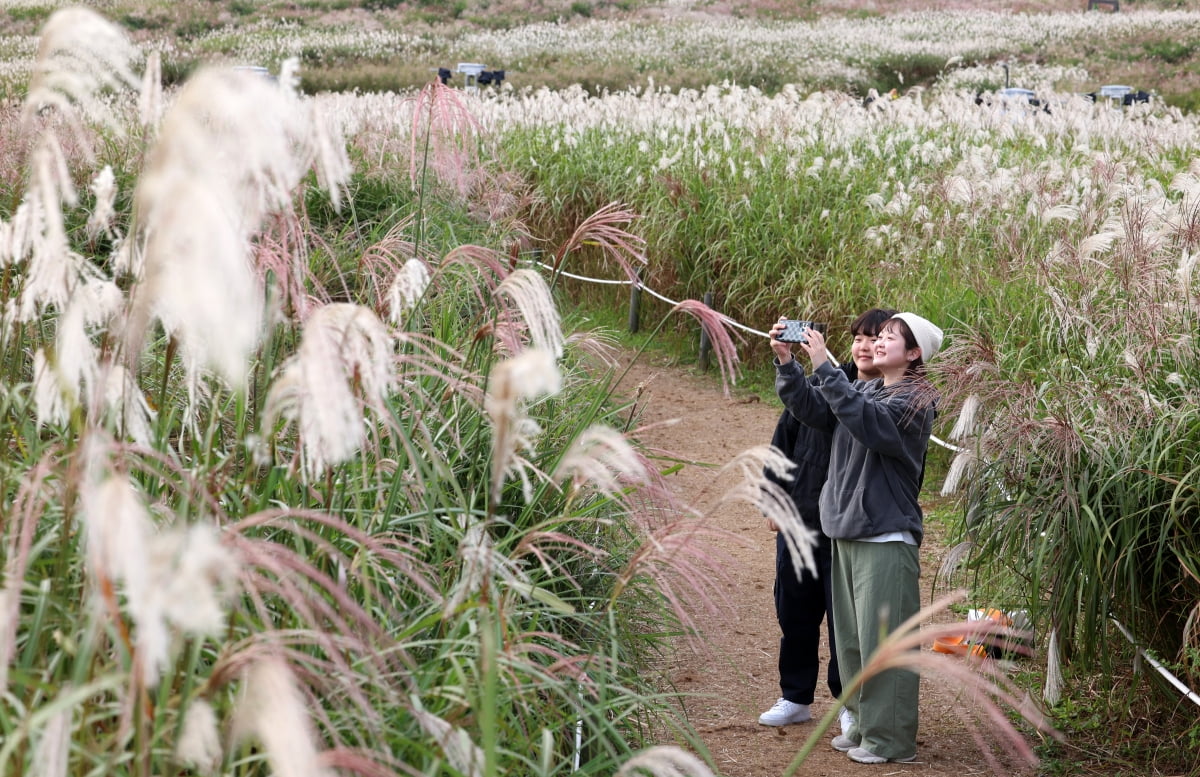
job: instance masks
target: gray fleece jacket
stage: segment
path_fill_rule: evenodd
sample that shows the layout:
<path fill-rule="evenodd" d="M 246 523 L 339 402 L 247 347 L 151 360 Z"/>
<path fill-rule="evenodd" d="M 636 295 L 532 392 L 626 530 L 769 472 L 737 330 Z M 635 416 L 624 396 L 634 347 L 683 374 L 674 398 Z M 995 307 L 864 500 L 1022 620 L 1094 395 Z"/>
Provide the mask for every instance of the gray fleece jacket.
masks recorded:
<path fill-rule="evenodd" d="M 821 528 L 830 538 L 852 540 L 898 531 L 910 531 L 919 545 L 923 537 L 923 516 L 918 500 L 935 410 L 930 394 L 908 380 L 885 388 L 882 379 L 850 382 L 845 374 L 827 361 L 814 372 L 814 379 L 810 384 L 797 360 L 777 366 L 776 391 L 787 409 L 801 422 L 833 433 L 828 477 L 820 496 Z"/>

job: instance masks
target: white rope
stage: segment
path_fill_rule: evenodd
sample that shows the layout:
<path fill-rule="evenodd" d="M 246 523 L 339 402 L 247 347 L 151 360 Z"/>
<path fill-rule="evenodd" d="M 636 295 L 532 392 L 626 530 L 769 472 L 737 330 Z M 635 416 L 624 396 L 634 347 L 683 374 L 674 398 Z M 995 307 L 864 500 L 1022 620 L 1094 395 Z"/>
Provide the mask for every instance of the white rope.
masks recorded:
<path fill-rule="evenodd" d="M 574 274 L 561 270 L 556 273 L 561 276 L 583 281 L 607 285 L 632 285 L 632 281 L 623 279 L 607 280 L 591 278 Z M 535 260 L 531 260 L 533 264 L 545 269 L 553 271 L 553 267 Z"/>
<path fill-rule="evenodd" d="M 1193 691 L 1160 663 L 1146 652 L 1137 642 L 1125 626 L 1114 618 L 1109 617 L 1113 622 L 1135 648 L 1135 652 L 1147 661 L 1169 682 L 1187 698 L 1196 704 L 1200 706 L 1200 695 Z"/>
<path fill-rule="evenodd" d="M 634 285 L 635 282 L 627 279 L 607 280 L 587 277 L 559 270 L 556 274 L 573 279 L 593 283 L 608 285 Z M 724 321 L 729 325 L 743 331 L 769 339 L 769 333 L 751 328 L 727 316 L 723 316 Z M 638 281 L 636 285 L 638 289 L 673 307 L 679 303 L 660 294 Z M 953 452 L 962 452 L 964 449 L 944 441 L 935 436 L 931 435 L 932 442 Z M 536 260 L 529 260 L 535 265 L 541 268 L 554 271 L 553 267 Z M 835 356 L 827 349 L 827 356 L 836 367 L 838 362 Z"/>

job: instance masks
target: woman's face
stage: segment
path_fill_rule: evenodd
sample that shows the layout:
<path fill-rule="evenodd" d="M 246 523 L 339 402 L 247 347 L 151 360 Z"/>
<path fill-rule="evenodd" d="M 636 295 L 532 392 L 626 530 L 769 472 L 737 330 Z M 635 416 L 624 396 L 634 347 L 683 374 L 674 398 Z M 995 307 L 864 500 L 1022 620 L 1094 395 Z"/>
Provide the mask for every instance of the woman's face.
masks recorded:
<path fill-rule="evenodd" d="M 875 336 L 864 334 L 855 334 L 852 346 L 851 356 L 858 370 L 858 376 L 862 379 L 877 377 L 880 372 L 874 367 Z"/>
<path fill-rule="evenodd" d="M 885 327 L 879 334 L 874 343 L 874 353 L 873 366 L 876 371 L 885 374 L 903 374 L 909 363 L 916 357 L 917 349 L 907 349 L 904 337 L 901 333 Z"/>

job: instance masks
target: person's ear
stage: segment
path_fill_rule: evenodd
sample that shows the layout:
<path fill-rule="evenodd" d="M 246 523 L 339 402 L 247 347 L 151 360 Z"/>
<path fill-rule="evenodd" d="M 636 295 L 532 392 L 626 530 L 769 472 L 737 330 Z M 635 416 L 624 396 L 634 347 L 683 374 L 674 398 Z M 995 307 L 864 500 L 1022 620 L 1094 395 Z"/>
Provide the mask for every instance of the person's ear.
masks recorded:
<path fill-rule="evenodd" d="M 911 362 L 915 360 L 920 357 L 921 353 L 921 348 L 914 348 L 912 349 L 908 349 L 906 353 L 906 357 L 907 361 Z"/>

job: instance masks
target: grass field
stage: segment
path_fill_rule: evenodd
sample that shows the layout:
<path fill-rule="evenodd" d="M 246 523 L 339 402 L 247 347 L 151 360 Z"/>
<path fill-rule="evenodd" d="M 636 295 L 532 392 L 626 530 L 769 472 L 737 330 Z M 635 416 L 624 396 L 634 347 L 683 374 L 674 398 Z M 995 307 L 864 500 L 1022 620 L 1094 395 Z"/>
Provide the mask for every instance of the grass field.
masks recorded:
<path fill-rule="evenodd" d="M 1167 2 L 1127 2 L 1117 15 L 1029 2 L 974 13 L 957 4 L 769 3 L 352 3 L 110 2 L 86 10 L 13 2 L 0 44 L 0 194 L 2 498 L 5 586 L 0 592 L 2 769 L 49 774 L 274 773 L 560 774 L 613 772 L 663 726 L 690 741 L 644 661 L 689 624 L 679 587 L 706 596 L 705 518 L 665 502 L 657 462 L 625 435 L 633 410 L 609 396 L 604 357 L 611 334 L 580 325 L 589 309 L 620 310 L 627 296 L 573 284 L 555 271 L 639 278 L 676 301 L 713 294 L 713 308 L 759 329 L 784 310 L 839 324 L 867 305 L 890 303 L 941 321 L 949 336 L 935 376 L 943 395 L 939 433 L 965 450 L 931 467 L 961 511 L 961 575 L 980 591 L 1030 610 L 1076 679 L 1051 712 L 1084 732 L 1162 721 L 1160 744 L 1096 734 L 1097 761 L 1180 772 L 1169 741 L 1200 736 L 1175 694 L 1145 691 L 1112 666 L 1115 616 L 1195 687 L 1198 670 L 1197 421 L 1200 206 L 1194 46 L 1200 41 L 1200 15 Z M 703 323 L 728 367 L 734 346 L 714 310 L 690 300 L 677 308 L 647 302 L 649 328 L 690 333 Z M 430 69 L 473 60 L 507 72 L 503 88 L 469 93 L 432 82 Z M 1081 96 L 1113 82 L 1157 92 L 1150 102 L 1123 106 Z M 1119 678 L 1133 691 L 1125 705 L 1087 690 L 1092 678 Z M 1038 105 L 995 94 L 1007 82 L 1037 89 Z M 737 349 L 744 363 L 762 363 L 761 341 Z M 223 66 L 263 65 L 274 78 Z"/>

